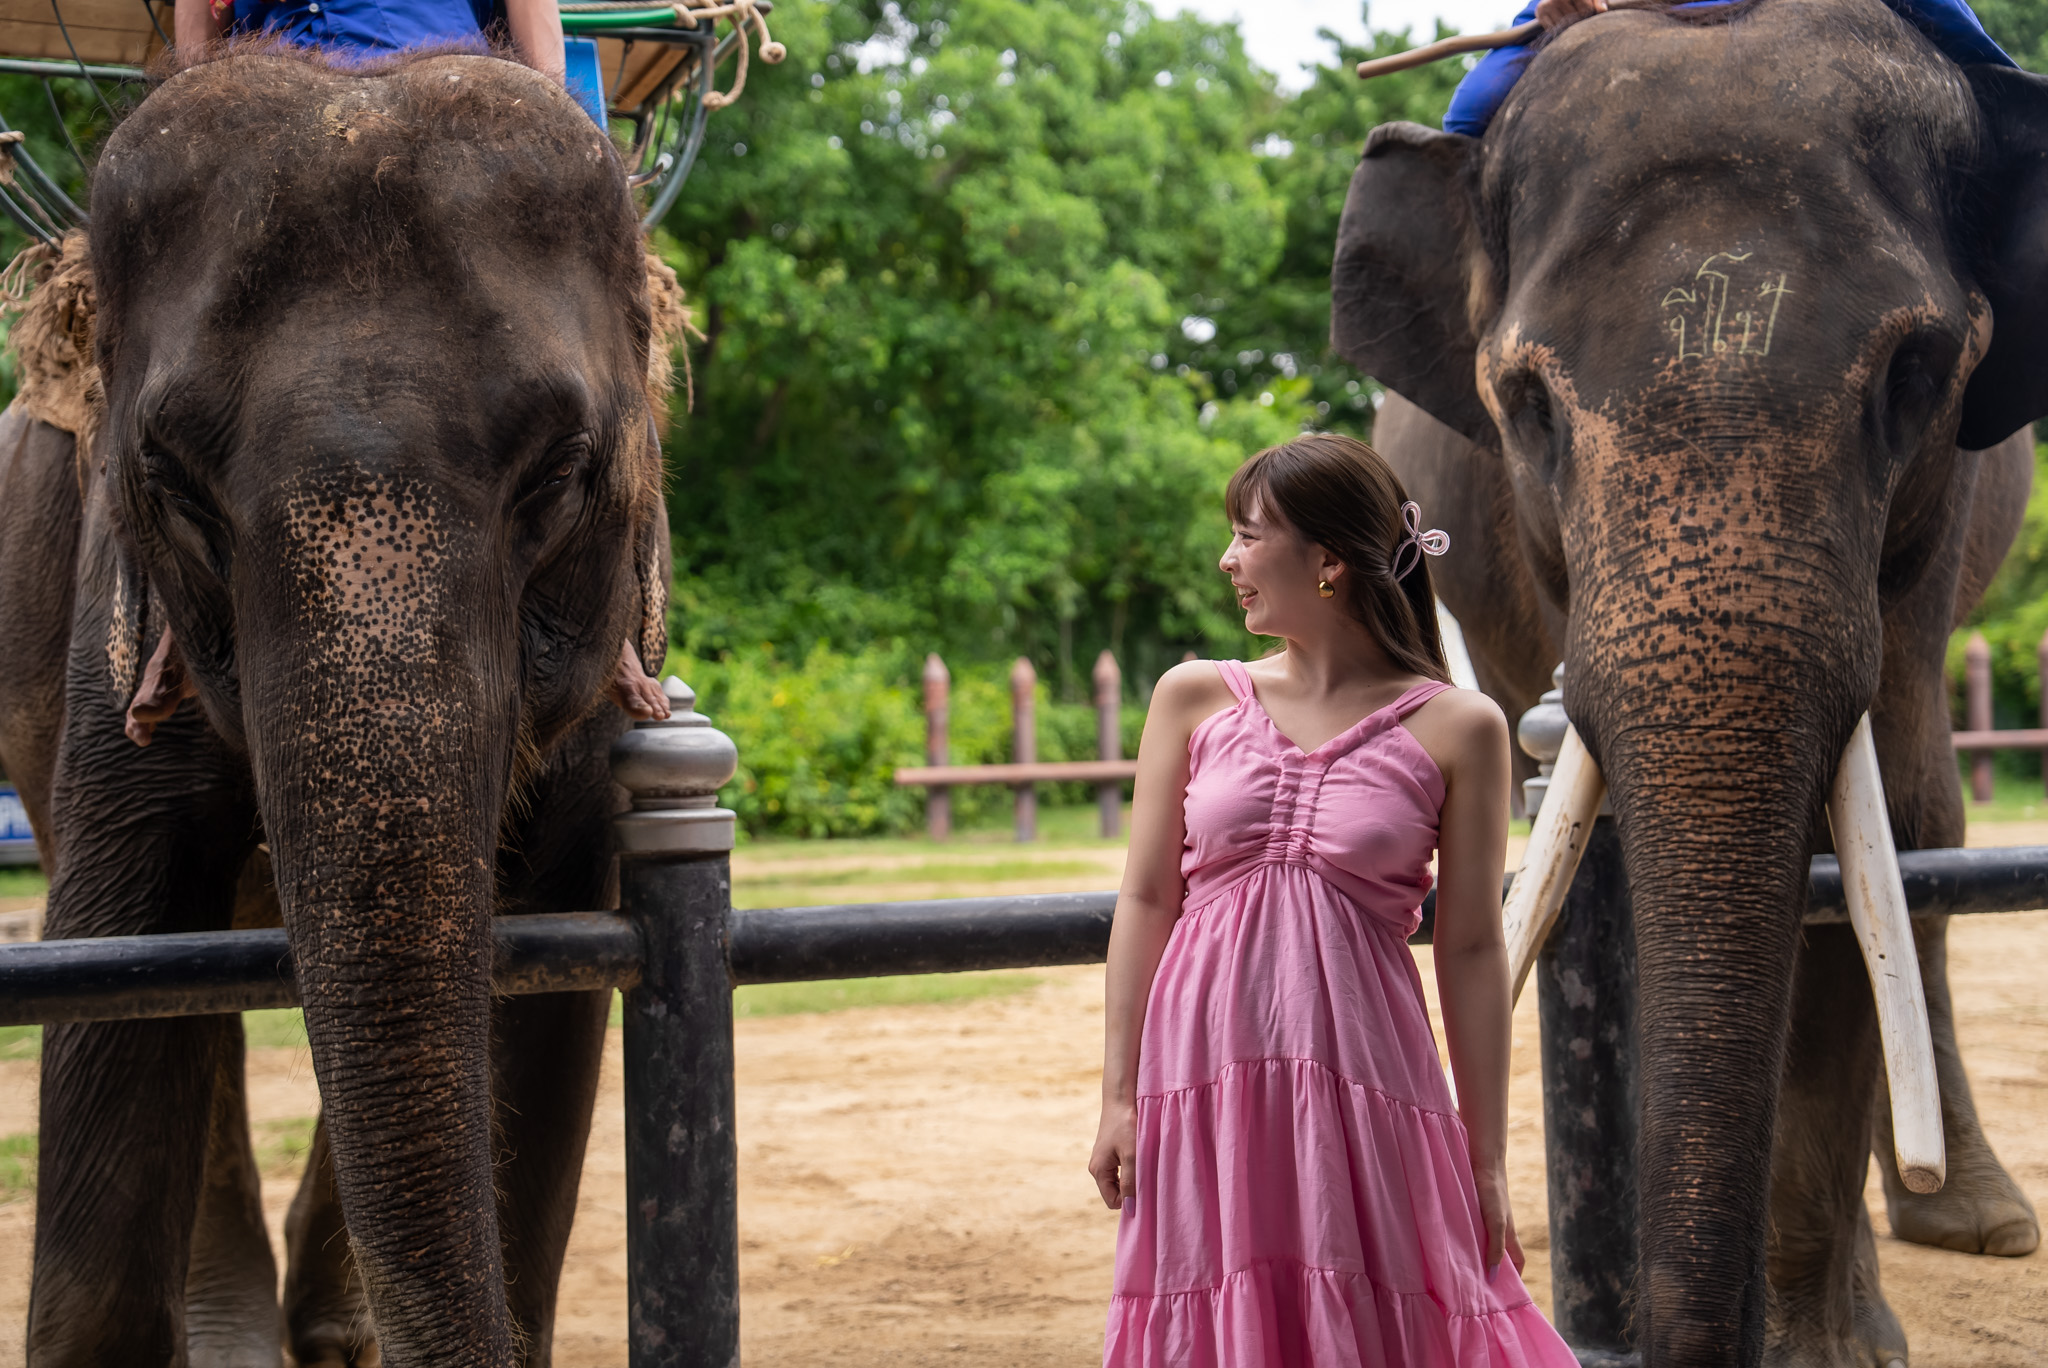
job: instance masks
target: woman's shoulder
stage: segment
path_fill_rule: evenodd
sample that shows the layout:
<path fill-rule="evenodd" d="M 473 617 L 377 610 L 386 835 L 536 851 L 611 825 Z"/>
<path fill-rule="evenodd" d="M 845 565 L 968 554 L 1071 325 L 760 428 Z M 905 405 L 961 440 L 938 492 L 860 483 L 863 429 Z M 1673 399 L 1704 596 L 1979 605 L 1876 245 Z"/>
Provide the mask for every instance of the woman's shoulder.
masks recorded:
<path fill-rule="evenodd" d="M 1176 664 L 1159 677 L 1155 684 L 1150 709 L 1163 711 L 1165 716 L 1178 720 L 1186 719 L 1188 731 L 1208 716 L 1235 703 L 1236 695 L 1224 678 L 1222 663 L 1211 660 L 1190 660 Z"/>
<path fill-rule="evenodd" d="M 1453 686 L 1430 697 L 1404 720 L 1406 726 L 1447 776 L 1469 758 L 1483 760 L 1505 752 L 1509 730 L 1505 715 L 1496 701 L 1482 691 Z"/>

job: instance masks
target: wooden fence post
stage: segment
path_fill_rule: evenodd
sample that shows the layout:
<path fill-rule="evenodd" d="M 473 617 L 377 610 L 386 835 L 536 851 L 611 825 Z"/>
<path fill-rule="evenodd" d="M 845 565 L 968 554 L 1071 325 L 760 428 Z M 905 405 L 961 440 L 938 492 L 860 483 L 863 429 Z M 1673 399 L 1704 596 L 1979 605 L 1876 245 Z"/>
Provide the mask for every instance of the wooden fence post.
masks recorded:
<path fill-rule="evenodd" d="M 2048 730 L 2048 632 L 2044 632 L 2043 637 L 2037 649 L 2037 668 L 2042 689 L 2040 708 L 2041 725 L 2044 730 Z M 2048 791 L 2048 750 L 2042 753 L 2043 767 L 2044 791 Z"/>
<path fill-rule="evenodd" d="M 1965 654 L 1966 716 L 1968 730 L 1989 731 L 1993 727 L 1991 659 L 1988 643 L 1982 632 L 1973 632 L 1967 643 Z M 1994 796 L 1993 752 L 1986 748 L 1972 752 L 1971 767 L 1972 799 L 1980 804 L 1990 802 Z"/>
<path fill-rule="evenodd" d="M 1036 761 L 1035 690 L 1037 679 L 1035 670 L 1028 658 L 1018 657 L 1010 676 L 1013 718 L 1013 763 L 1032 763 Z M 1015 799 L 1014 814 L 1016 840 L 1023 843 L 1036 839 L 1036 793 L 1034 784 L 1022 783 L 1014 786 Z"/>
<path fill-rule="evenodd" d="M 949 672 L 938 653 L 929 653 L 923 672 L 923 695 L 927 726 L 926 754 L 928 766 L 948 765 L 949 735 Z M 950 834 L 950 789 L 942 784 L 927 787 L 927 813 L 928 835 L 934 841 L 946 840 Z"/>
<path fill-rule="evenodd" d="M 1121 760 L 1120 704 L 1121 700 L 1121 672 L 1113 653 L 1106 649 L 1099 654 L 1093 673 L 1098 733 L 1098 759 L 1109 761 Z M 1104 839 L 1114 839 L 1120 834 L 1121 784 L 1114 780 L 1098 785 L 1099 831 Z"/>

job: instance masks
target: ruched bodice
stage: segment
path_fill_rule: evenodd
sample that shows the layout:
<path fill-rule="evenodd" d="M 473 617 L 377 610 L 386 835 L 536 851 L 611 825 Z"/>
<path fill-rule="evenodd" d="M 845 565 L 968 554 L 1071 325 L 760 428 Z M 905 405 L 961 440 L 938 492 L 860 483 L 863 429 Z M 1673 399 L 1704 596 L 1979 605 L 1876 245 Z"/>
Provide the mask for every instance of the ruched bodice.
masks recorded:
<path fill-rule="evenodd" d="M 1123 1209 L 1104 1364 L 1142 1368 L 1576 1368 L 1576 1359 L 1532 1304 L 1510 1264 L 1490 1276 L 1482 1264 L 1485 1236 L 1463 1128 L 1438 1058 L 1415 963 L 1405 944 L 1428 886 L 1445 790 L 1442 773 L 1401 720 L 1449 686 L 1427 683 L 1306 754 L 1266 716 L 1241 663 L 1218 663 L 1237 704 L 1205 720 L 1191 737 L 1183 870 L 1187 894 L 1148 994 L 1139 1054 L 1134 1185 Z"/>
<path fill-rule="evenodd" d="M 1264 863 L 1295 864 L 1307 869 L 1405 938 L 1417 925 L 1421 900 L 1428 890 L 1444 788 L 1437 766 L 1401 720 L 1451 685 L 1432 682 L 1418 687 L 1307 753 L 1280 733 L 1255 696 L 1248 673 L 1240 662 L 1222 661 L 1217 666 L 1238 702 L 1202 722 L 1190 740 L 1191 771 L 1185 802 L 1186 841 L 1182 861 L 1187 909 L 1195 910 Z"/>

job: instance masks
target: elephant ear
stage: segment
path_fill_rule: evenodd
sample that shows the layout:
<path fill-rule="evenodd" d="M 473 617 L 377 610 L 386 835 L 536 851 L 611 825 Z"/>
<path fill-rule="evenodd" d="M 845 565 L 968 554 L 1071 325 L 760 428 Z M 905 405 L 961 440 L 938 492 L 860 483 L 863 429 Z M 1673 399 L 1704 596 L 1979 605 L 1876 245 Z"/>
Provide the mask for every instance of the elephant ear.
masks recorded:
<path fill-rule="evenodd" d="M 2048 413 L 2048 243 L 2048 78 L 2014 68 L 1974 65 L 1965 71 L 1985 120 L 1988 158 L 1977 170 L 1975 273 L 1992 306 L 1992 343 L 1966 386 L 1957 444 L 1966 449 L 1986 449 Z"/>
<path fill-rule="evenodd" d="M 1475 388 L 1476 326 L 1471 314 L 1476 273 L 1487 269 L 1478 231 L 1476 187 L 1479 140 L 1397 121 L 1377 127 L 1369 134 L 1342 212 L 1332 276 L 1332 343 L 1348 361 L 1467 438 L 1492 447 L 1498 440 L 1496 429 Z"/>

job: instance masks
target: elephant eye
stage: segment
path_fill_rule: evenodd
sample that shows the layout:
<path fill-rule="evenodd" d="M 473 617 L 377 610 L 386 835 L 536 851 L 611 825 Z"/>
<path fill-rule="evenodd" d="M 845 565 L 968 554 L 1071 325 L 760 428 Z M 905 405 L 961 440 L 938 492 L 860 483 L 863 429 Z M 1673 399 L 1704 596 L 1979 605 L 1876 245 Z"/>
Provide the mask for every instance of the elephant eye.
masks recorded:
<path fill-rule="evenodd" d="M 559 444 L 548 453 L 545 464 L 524 491 L 522 498 L 527 499 L 560 490 L 569 484 L 585 466 L 589 457 L 589 443 L 580 436 L 569 441 Z"/>
<path fill-rule="evenodd" d="M 1553 476 L 1562 451 L 1561 433 L 1551 397 L 1541 377 L 1532 372 L 1522 372 L 1504 381 L 1499 390 L 1501 409 L 1507 421 L 1506 437 L 1537 462 L 1545 478 Z"/>

